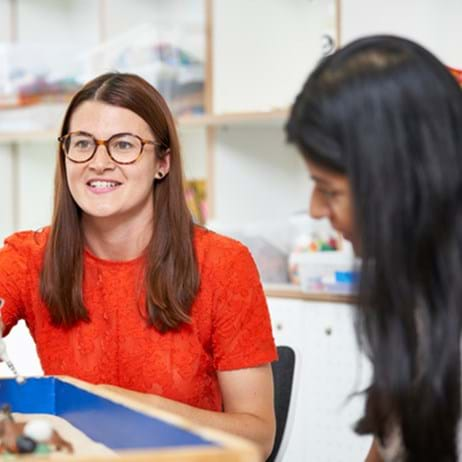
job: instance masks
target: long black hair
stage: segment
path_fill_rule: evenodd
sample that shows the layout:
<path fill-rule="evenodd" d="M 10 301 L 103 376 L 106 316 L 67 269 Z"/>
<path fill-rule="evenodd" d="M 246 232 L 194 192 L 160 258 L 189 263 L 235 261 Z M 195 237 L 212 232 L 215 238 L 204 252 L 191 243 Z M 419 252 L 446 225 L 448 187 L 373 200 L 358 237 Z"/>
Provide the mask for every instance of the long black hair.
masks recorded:
<path fill-rule="evenodd" d="M 355 428 L 359 434 L 371 433 L 383 439 L 394 425 L 400 427 L 408 461 L 457 461 L 457 429 L 460 416 L 460 352 L 462 309 L 462 92 L 453 76 L 435 56 L 414 42 L 393 36 L 372 36 L 355 41 L 325 59 L 311 74 L 294 103 L 286 129 L 289 141 L 296 144 L 307 159 L 347 176 L 352 190 L 356 227 L 361 244 L 362 270 L 356 324 L 358 339 L 371 358 L 373 366 L 372 382 L 366 393 L 366 412 Z"/>

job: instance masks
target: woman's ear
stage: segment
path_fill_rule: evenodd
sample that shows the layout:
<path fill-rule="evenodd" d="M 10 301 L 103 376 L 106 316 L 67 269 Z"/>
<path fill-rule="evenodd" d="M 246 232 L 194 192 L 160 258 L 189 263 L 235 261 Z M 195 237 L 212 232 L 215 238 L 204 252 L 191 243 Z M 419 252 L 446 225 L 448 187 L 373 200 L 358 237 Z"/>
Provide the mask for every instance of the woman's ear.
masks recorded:
<path fill-rule="evenodd" d="M 170 149 L 167 149 L 162 157 L 157 159 L 157 172 L 155 176 L 156 179 L 161 179 L 165 177 L 169 172 L 170 166 Z"/>

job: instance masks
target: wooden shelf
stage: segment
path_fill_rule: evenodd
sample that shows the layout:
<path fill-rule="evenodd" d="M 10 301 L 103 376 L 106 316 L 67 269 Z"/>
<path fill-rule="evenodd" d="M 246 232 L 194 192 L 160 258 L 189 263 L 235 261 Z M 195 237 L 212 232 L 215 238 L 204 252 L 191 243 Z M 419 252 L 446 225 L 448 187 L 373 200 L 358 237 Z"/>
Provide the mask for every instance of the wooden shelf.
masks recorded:
<path fill-rule="evenodd" d="M 5 143 L 26 142 L 31 142 L 52 141 L 57 139 L 59 133 L 59 129 L 54 130 L 29 131 L 8 132 L 0 133 L 0 143 L 7 144 Z"/>
<path fill-rule="evenodd" d="M 356 297 L 351 294 L 320 293 L 309 293 L 301 291 L 299 286 L 288 284 L 268 284 L 264 286 L 265 293 L 267 297 L 296 299 L 308 301 L 341 303 L 354 304 L 356 301 Z"/>
<path fill-rule="evenodd" d="M 74 94 L 75 93 L 58 93 L 54 94 L 49 94 L 31 95 L 18 97 L 9 101 L 5 101 L 3 99 L 0 103 L 0 110 L 16 110 L 24 108 L 28 108 L 41 105 L 48 104 L 68 104 L 71 100 Z"/>
<path fill-rule="evenodd" d="M 288 109 L 283 109 L 267 112 L 235 113 L 215 115 L 182 116 L 177 121 L 179 129 L 191 129 L 205 127 L 235 126 L 256 125 L 268 125 L 273 126 L 282 125 L 288 117 Z M 58 127 L 56 130 L 22 131 L 0 133 L 0 143 L 28 142 L 45 141 L 51 141 L 55 140 L 59 132 Z"/>
<path fill-rule="evenodd" d="M 235 125 L 279 125 L 284 123 L 288 116 L 288 109 L 279 109 L 271 111 L 255 112 L 235 113 L 203 115 L 199 116 L 185 116 L 178 119 L 179 126 L 187 128 L 192 127 L 218 126 Z"/>

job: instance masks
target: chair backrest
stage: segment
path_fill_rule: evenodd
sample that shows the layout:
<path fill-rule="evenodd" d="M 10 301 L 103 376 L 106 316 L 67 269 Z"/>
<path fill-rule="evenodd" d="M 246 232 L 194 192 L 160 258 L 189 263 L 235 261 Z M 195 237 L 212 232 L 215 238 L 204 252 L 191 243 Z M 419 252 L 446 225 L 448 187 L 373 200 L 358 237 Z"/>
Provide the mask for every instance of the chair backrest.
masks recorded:
<path fill-rule="evenodd" d="M 297 380 L 296 368 L 298 359 L 296 357 L 295 350 L 288 346 L 277 346 L 279 360 L 272 363 L 272 367 L 274 383 L 275 415 L 276 413 L 276 434 L 274 446 L 272 452 L 266 462 L 279 462 L 281 461 L 288 442 L 294 415 L 294 401 L 296 392 Z"/>

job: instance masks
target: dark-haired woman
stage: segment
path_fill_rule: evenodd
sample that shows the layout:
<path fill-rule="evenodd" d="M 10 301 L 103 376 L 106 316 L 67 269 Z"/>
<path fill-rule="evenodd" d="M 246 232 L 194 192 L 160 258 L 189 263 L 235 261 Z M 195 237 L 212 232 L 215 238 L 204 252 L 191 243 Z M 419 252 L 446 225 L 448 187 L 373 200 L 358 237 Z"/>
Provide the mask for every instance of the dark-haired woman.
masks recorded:
<path fill-rule="evenodd" d="M 94 383 L 112 385 L 147 394 L 154 405 L 187 417 L 192 421 L 238 434 L 258 443 L 266 455 L 271 451 L 274 433 L 273 388 L 270 363 L 276 355 L 266 303 L 255 265 L 247 249 L 238 243 L 193 225 L 184 197 L 183 178 L 179 143 L 172 115 L 159 93 L 143 79 L 130 74 L 105 74 L 88 83 L 72 99 L 63 121 L 57 161 L 53 220 L 50 227 L 38 232 L 15 233 L 0 251 L 0 296 L 5 300 L 2 315 L 6 333 L 20 319 L 25 319 L 34 339 L 45 374 L 68 375 Z"/>
<path fill-rule="evenodd" d="M 462 92 L 454 78 L 442 63 L 422 47 L 408 40 L 389 36 L 374 36 L 355 41 L 325 59 L 311 74 L 294 104 L 287 126 L 288 138 L 303 154 L 314 183 L 310 212 L 314 218 L 328 217 L 334 227 L 352 241 L 355 251 L 363 258 L 357 315 L 357 330 L 360 342 L 371 359 L 373 367 L 372 382 L 366 392 L 366 411 L 355 429 L 358 433 L 375 435 L 375 442 L 368 461 L 451 462 L 460 460 L 462 437 L 460 432 L 461 402 L 462 254 Z"/>

